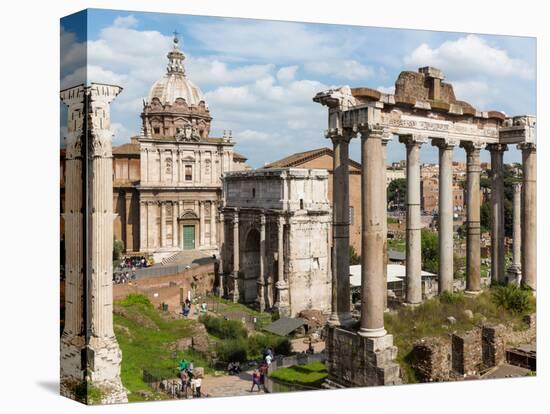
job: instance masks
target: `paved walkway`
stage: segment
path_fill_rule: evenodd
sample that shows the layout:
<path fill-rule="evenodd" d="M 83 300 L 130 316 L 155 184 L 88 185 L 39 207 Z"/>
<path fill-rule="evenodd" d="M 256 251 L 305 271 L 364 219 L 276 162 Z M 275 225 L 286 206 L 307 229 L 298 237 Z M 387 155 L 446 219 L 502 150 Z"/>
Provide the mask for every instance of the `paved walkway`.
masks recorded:
<path fill-rule="evenodd" d="M 202 382 L 201 391 L 202 392 L 210 397 L 222 397 L 233 396 L 250 395 L 263 394 L 264 390 L 258 392 L 256 386 L 253 392 L 250 391 L 252 384 L 252 376 L 253 370 L 249 370 L 238 375 L 225 375 L 217 377 L 206 375 L 205 376 Z"/>

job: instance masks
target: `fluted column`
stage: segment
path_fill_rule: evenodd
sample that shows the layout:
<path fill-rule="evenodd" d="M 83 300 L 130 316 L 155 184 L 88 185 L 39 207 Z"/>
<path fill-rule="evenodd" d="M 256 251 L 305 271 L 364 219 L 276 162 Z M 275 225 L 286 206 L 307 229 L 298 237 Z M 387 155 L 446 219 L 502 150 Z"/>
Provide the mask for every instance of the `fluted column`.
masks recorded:
<path fill-rule="evenodd" d="M 385 305 L 384 294 L 386 289 L 383 270 L 384 264 L 383 252 L 384 246 L 384 223 L 387 219 L 387 211 L 384 201 L 383 193 L 386 189 L 384 178 L 384 167 L 382 138 L 384 130 L 365 126 L 361 131 L 361 189 L 362 205 L 361 209 L 362 221 L 361 280 L 361 318 L 359 334 L 366 337 L 380 337 L 386 334 L 384 327 L 384 315 Z"/>
<path fill-rule="evenodd" d="M 85 88 L 80 86 L 61 92 L 61 100 L 68 108 L 68 118 L 74 121 L 67 123 L 67 132 L 65 138 L 66 151 L 65 164 L 65 210 L 63 214 L 65 225 L 65 321 L 61 344 L 62 357 L 61 366 L 61 379 L 75 377 L 82 380 L 82 369 L 78 351 L 72 367 L 68 360 L 63 361 L 65 350 L 72 354 L 71 346 L 82 347 L 84 343 L 83 303 L 84 275 L 83 190 L 83 140 L 85 115 L 84 110 Z"/>
<path fill-rule="evenodd" d="M 422 136 L 408 135 L 400 136 L 399 140 L 406 145 L 407 153 L 407 217 L 406 240 L 406 301 L 408 304 L 415 305 L 422 302 L 422 291 L 421 266 L 422 262 L 421 253 L 421 223 L 420 200 L 420 146 L 428 140 Z"/>
<path fill-rule="evenodd" d="M 141 183 L 146 183 L 149 181 L 148 176 L 148 149 L 143 147 L 144 146 L 140 145 L 140 179 Z"/>
<path fill-rule="evenodd" d="M 200 214 L 199 212 L 200 224 L 200 247 L 203 247 L 205 244 L 205 210 L 204 206 L 205 204 L 204 200 L 199 202 L 199 206 Z"/>
<path fill-rule="evenodd" d="M 147 204 L 147 234 L 148 246 L 149 250 L 158 247 L 158 238 L 156 222 L 157 217 L 158 203 L 150 201 Z"/>
<path fill-rule="evenodd" d="M 211 215 L 210 220 L 210 244 L 212 247 L 218 245 L 216 237 L 216 208 L 216 204 L 213 200 L 210 205 L 211 206 L 210 211 Z"/>
<path fill-rule="evenodd" d="M 480 151 L 485 145 L 470 142 L 462 142 L 460 145 L 466 150 L 467 156 L 466 207 L 467 205 L 467 247 L 466 288 L 466 292 L 470 294 L 478 294 L 481 290 L 480 261 L 480 174 L 481 170 L 480 165 Z"/>
<path fill-rule="evenodd" d="M 332 226 L 333 238 L 332 271 L 332 311 L 328 323 L 336 326 L 340 325 L 347 326 L 353 322 L 350 311 L 351 307 L 349 267 L 349 143 L 353 135 L 349 130 L 342 133 L 336 133 L 330 136 L 333 143 L 333 198 L 333 222 Z"/>
<path fill-rule="evenodd" d="M 521 183 L 514 184 L 513 203 L 513 255 L 512 262 L 508 270 L 509 276 L 515 283 L 519 283 L 521 280 L 521 187 Z"/>
<path fill-rule="evenodd" d="M 239 216 L 238 212 L 235 212 L 233 220 L 233 275 L 233 302 L 239 302 L 239 285 L 238 281 L 239 273 L 239 265 L 240 267 L 239 258 Z"/>
<path fill-rule="evenodd" d="M 505 282 L 505 254 L 504 239 L 505 235 L 504 228 L 504 169 L 503 154 L 507 149 L 507 145 L 501 144 L 489 144 L 488 148 L 491 154 L 491 275 L 493 283 L 498 282 L 502 283 Z"/>
<path fill-rule="evenodd" d="M 521 225 L 522 239 L 521 243 L 522 247 L 522 252 L 521 256 L 522 264 L 522 285 L 536 291 L 536 274 L 537 270 L 536 253 L 537 222 L 536 217 L 537 212 L 536 205 L 537 200 L 536 189 L 536 144 L 532 143 L 524 143 L 517 146 L 522 152 L 523 170 L 522 193 L 522 221 Z"/>
<path fill-rule="evenodd" d="M 439 269 L 439 293 L 448 292 L 453 292 L 454 266 L 453 205 L 453 173 L 452 168 L 453 150 L 457 143 L 453 141 L 438 139 L 431 142 L 439 148 L 439 205 L 438 209 Z"/>
<path fill-rule="evenodd" d="M 177 248 L 179 244 L 178 243 L 178 203 L 173 201 L 172 206 L 172 246 L 173 248 Z"/>
<path fill-rule="evenodd" d="M 257 281 L 257 296 L 258 294 L 257 301 L 261 313 L 265 310 L 265 259 L 266 225 L 266 220 L 265 215 L 263 212 L 260 216 L 260 272 L 259 277 Z"/>
<path fill-rule="evenodd" d="M 163 200 L 160 203 L 160 229 L 161 247 L 166 247 L 166 204 Z"/>

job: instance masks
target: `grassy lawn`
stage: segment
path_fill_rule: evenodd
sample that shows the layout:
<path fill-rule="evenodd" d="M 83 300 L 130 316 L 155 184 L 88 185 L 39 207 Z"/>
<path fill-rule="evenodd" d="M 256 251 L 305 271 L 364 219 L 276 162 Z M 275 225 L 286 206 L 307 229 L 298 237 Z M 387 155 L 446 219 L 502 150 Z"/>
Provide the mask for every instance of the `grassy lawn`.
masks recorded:
<path fill-rule="evenodd" d="M 406 251 L 405 250 L 405 240 L 403 239 L 388 239 L 387 241 L 388 249 L 397 251 L 402 252 Z"/>
<path fill-rule="evenodd" d="M 227 313 L 240 313 L 248 315 L 257 319 L 256 328 L 257 330 L 261 330 L 262 327 L 266 326 L 271 323 L 272 319 L 271 314 L 265 312 L 263 313 L 249 307 L 241 303 L 235 303 L 229 300 L 213 296 L 208 299 L 217 303 L 213 306 L 211 306 L 209 310 L 213 312 L 218 314 L 223 315 Z"/>
<path fill-rule="evenodd" d="M 297 384 L 312 387 L 319 386 L 328 376 L 327 370 L 324 363 L 318 362 L 315 362 L 303 365 L 297 365 L 285 368 L 281 368 L 274 371 L 271 375 L 272 379 L 283 381 L 283 382 Z"/>
<path fill-rule="evenodd" d="M 499 324 L 497 323 L 510 324 L 517 330 L 522 330 L 528 328 L 522 320 L 524 314 L 515 314 L 497 305 L 492 298 L 492 289 L 485 291 L 476 297 L 468 297 L 461 294 L 454 294 L 455 301 L 446 301 L 435 298 L 428 300 L 416 308 L 401 307 L 397 312 L 385 314 L 385 327 L 394 337 L 394 343 L 398 348 L 398 360 L 404 372 L 407 382 L 417 382 L 410 364 L 411 360 L 411 353 L 414 343 L 424 337 L 438 337 L 443 338 L 454 332 L 463 333 L 479 325 L 484 318 L 490 323 Z M 473 319 L 469 319 L 463 312 L 468 309 L 473 312 Z M 450 315 L 456 319 L 456 324 L 450 325 L 447 319 Z"/>
<path fill-rule="evenodd" d="M 130 401 L 140 401 L 144 398 L 137 394 L 138 390 L 152 392 L 151 388 L 143 381 L 143 369 L 164 378 L 177 377 L 177 362 L 184 357 L 187 361 L 192 359 L 196 367 L 200 366 L 205 367 L 206 372 L 210 371 L 207 363 L 203 356 L 194 352 L 177 352 L 168 350 L 168 344 L 189 335 L 193 326 L 197 322 L 189 320 L 171 320 L 163 318 L 157 310 L 144 297 L 138 298 L 139 295 L 131 295 L 126 299 L 116 302 L 116 306 L 122 310 L 114 314 L 115 331 L 123 356 L 122 360 L 121 375 L 123 385 L 132 393 L 128 396 Z M 162 399 L 162 395 L 156 394 L 155 398 Z"/>

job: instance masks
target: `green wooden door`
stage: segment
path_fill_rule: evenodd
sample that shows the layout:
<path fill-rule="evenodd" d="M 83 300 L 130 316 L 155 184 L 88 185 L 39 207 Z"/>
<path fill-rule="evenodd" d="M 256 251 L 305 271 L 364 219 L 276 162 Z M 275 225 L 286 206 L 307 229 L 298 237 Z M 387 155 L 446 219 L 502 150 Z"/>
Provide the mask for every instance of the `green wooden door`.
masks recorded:
<path fill-rule="evenodd" d="M 186 250 L 190 250 L 195 249 L 195 226 L 193 225 L 184 225 L 183 228 L 183 248 Z"/>

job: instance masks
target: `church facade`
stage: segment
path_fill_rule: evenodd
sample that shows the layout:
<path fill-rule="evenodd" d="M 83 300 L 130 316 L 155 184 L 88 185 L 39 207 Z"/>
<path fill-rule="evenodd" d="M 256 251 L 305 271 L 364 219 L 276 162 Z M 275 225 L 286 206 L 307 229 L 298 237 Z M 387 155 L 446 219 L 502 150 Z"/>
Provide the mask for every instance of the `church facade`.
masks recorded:
<path fill-rule="evenodd" d="M 179 48 L 178 40 L 175 36 L 173 47 L 168 54 L 167 70 L 163 77 L 153 84 L 143 104 L 141 134 L 127 143 L 113 149 L 114 199 L 116 217 L 114 225 L 115 239 L 123 241 L 126 252 L 154 254 L 156 261 L 182 250 L 193 250 L 215 255 L 219 250 L 219 211 L 222 195 L 222 174 L 232 171 L 247 169 L 246 158 L 234 152 L 234 142 L 229 131 L 221 137 L 210 137 L 210 128 L 212 117 L 202 91 L 186 76 L 184 64 L 185 55 Z"/>

